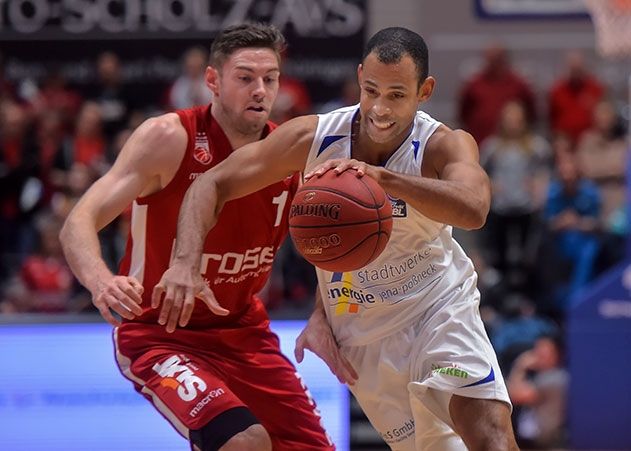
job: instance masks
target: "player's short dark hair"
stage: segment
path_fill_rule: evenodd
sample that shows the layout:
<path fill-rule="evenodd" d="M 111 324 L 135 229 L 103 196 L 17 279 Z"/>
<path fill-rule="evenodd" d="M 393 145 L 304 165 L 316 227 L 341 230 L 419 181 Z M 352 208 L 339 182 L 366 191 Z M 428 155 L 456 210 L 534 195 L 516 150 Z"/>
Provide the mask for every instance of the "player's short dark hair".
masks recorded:
<path fill-rule="evenodd" d="M 274 51 L 279 59 L 286 45 L 286 41 L 283 35 L 275 26 L 258 23 L 246 23 L 237 25 L 230 26 L 222 30 L 213 41 L 210 51 L 210 64 L 215 68 L 220 69 L 224 62 L 236 51 L 243 48 L 268 48 Z"/>
<path fill-rule="evenodd" d="M 428 49 L 424 39 L 418 34 L 408 29 L 400 27 L 390 27 L 381 30 L 371 37 L 365 47 L 362 59 L 363 62 L 369 54 L 374 53 L 380 62 L 386 64 L 393 64 L 399 62 L 405 54 L 410 55 L 416 66 L 420 85 L 427 77 L 429 72 Z"/>

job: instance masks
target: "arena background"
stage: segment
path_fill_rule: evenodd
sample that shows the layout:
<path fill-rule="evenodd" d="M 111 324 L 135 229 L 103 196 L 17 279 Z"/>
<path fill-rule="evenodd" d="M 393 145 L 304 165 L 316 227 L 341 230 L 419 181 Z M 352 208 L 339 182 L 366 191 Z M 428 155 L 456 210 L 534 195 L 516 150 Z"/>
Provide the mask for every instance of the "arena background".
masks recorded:
<path fill-rule="evenodd" d="M 51 308 L 19 303 L 19 293 L 47 297 L 23 279 L 25 261 L 36 252 L 37 234 L 43 230 L 38 218 L 45 217 L 58 197 L 45 198 L 41 186 L 16 176 L 5 154 L 14 104 L 25 110 L 31 127 L 56 107 L 55 101 L 42 97 L 53 80 L 64 79 L 65 88 L 79 94 L 81 103 L 100 99 L 91 97 L 99 83 L 96 60 L 105 51 L 119 56 L 124 90 L 123 102 L 133 113 L 117 136 L 143 118 L 169 109 L 168 88 L 182 73 L 182 55 L 196 44 L 207 48 L 213 36 L 226 25 L 247 20 L 271 21 L 288 36 L 289 47 L 283 69 L 285 78 L 307 89 L 308 102 L 291 90 L 285 93 L 287 105 L 278 120 L 297 114 L 322 111 L 341 102 L 343 84 L 353 77 L 366 37 L 386 26 L 405 26 L 424 35 L 430 50 L 430 72 L 437 80 L 436 92 L 423 109 L 449 126 L 466 128 L 459 113 L 464 86 L 483 66 L 488 48 L 505 48 L 511 67 L 531 87 L 535 113 L 531 130 L 548 141 L 554 155 L 557 134 L 549 120 L 550 91 L 565 74 L 567 52 L 581 51 L 588 72 L 602 85 L 618 119 L 618 139 L 623 139 L 630 119 L 629 94 L 630 52 L 613 58 L 600 55 L 593 22 L 581 0 L 463 0 L 455 1 L 407 0 L 375 1 L 347 0 L 5 0 L 0 2 L 0 81 L 2 113 L 0 121 L 0 192 L 2 203 L 17 195 L 22 216 L 10 217 L 3 209 L 0 293 L 0 359 L 5 363 L 0 375 L 0 449 L 14 450 L 51 449 L 188 449 L 175 432 L 117 373 L 109 343 L 109 331 L 79 289 L 66 292 L 67 299 Z M 529 338 L 514 348 L 524 353 L 552 331 L 562 344 L 562 357 L 555 371 L 569 376 L 564 384 L 554 385 L 557 407 L 549 421 L 559 423 L 557 439 L 545 441 L 534 417 L 542 414 L 536 403 L 516 403 L 515 422 L 523 449 L 631 449 L 631 383 L 631 274 L 629 270 L 627 205 L 625 200 L 616 229 L 598 230 L 597 238 L 613 248 L 596 268 L 569 305 L 558 307 L 539 282 L 557 269 L 547 252 L 555 243 L 547 240 L 545 204 L 532 208 L 538 227 L 521 255 L 512 254 L 512 262 L 533 255 L 527 276 L 519 273 L 514 284 L 509 273 L 499 272 L 485 252 L 491 230 L 467 233 L 458 230 L 456 236 L 472 256 L 481 275 L 483 316 L 495 346 L 525 330 Z M 314 357 L 298 367 L 320 405 L 327 426 L 342 450 L 370 450 L 387 449 L 354 402 Z M 288 355 L 312 304 L 313 274 L 285 245 L 266 293 L 269 309 Z M 627 29 L 616 30 L 622 48 L 631 25 L 631 8 L 626 0 L 600 0 L 620 3 L 620 16 L 628 19 Z M 121 231 L 105 231 L 113 265 L 116 260 Z M 621 164 L 615 175 L 608 175 L 605 184 L 629 179 Z M 555 158 L 550 159 L 548 182 L 556 178 Z M 108 165 L 108 157 L 93 168 L 96 174 Z M 507 378 L 518 352 L 505 367 Z M 66 177 L 73 169 L 61 166 L 57 168 Z M 115 148 L 113 135 L 104 137 Z"/>

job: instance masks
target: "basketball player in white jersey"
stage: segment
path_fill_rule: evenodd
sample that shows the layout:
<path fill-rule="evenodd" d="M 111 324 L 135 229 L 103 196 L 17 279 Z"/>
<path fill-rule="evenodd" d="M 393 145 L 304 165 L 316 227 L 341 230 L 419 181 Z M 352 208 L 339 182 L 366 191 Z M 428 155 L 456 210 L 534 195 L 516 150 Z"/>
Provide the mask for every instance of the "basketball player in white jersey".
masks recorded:
<path fill-rule="evenodd" d="M 373 262 L 359 270 L 346 273 L 333 273 L 317 269 L 319 288 L 316 309 L 297 342 L 296 355 L 300 361 L 306 347 L 321 357 L 342 382 L 347 382 L 374 427 L 393 450 L 517 450 L 510 419 L 511 406 L 500 369 L 479 317 L 477 279 L 472 263 L 452 237 L 452 226 L 471 230 L 483 226 L 490 204 L 489 180 L 478 162 L 478 148 L 472 136 L 460 130 L 452 130 L 417 109 L 432 93 L 435 81 L 428 74 L 427 46 L 419 35 L 402 27 L 381 30 L 368 41 L 358 73 L 361 95 L 360 104 L 317 116 L 305 116 L 287 122 L 263 140 L 243 147 L 194 182 L 186 195 L 179 219 L 175 260 L 158 285 L 171 294 L 169 315 L 180 318 L 182 306 L 192 303 L 195 296 L 214 301 L 199 273 L 201 246 L 225 203 L 280 180 L 296 171 L 305 171 L 305 178 L 316 177 L 329 170 L 341 172 L 354 167 L 360 176 L 371 176 L 385 189 L 392 203 L 394 214 L 393 232 L 385 251 Z"/>

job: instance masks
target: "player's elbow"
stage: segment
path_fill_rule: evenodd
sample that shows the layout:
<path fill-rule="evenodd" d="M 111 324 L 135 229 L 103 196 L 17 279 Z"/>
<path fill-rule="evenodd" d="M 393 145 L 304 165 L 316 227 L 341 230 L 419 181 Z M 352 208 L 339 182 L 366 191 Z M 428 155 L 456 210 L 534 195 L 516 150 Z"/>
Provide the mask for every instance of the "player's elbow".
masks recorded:
<path fill-rule="evenodd" d="M 476 230 L 480 229 L 485 225 L 487 218 L 489 210 L 488 206 L 483 202 L 476 202 L 475 204 L 471 205 L 469 209 L 463 211 L 462 221 L 461 228 L 468 230 Z"/>
<path fill-rule="evenodd" d="M 64 222 L 64 223 L 60 231 L 58 236 L 60 244 L 64 247 L 65 247 L 67 242 L 71 239 L 72 233 L 72 218 L 70 215 Z"/>

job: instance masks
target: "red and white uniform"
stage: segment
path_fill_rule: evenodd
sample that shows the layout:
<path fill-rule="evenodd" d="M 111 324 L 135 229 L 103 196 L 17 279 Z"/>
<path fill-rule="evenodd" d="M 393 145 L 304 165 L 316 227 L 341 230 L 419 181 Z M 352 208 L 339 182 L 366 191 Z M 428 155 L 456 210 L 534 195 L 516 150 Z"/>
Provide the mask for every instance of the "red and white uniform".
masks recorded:
<path fill-rule="evenodd" d="M 314 402 L 309 398 L 293 365 L 281 354 L 278 339 L 270 330 L 267 312 L 256 294 L 265 284 L 271 271 L 273 258 L 288 231 L 286 211 L 298 186 L 298 174 L 250 195 L 225 203 L 215 227 L 209 233 L 204 246 L 201 271 L 220 304 L 231 312 L 228 316 L 218 316 L 211 313 L 203 302 L 197 301 L 189 325 L 170 334 L 157 321 L 160 312 L 149 307 L 152 290 L 168 267 L 175 242 L 178 215 L 185 192 L 196 177 L 226 158 L 233 150 L 226 136 L 206 106 L 176 112 L 188 133 L 188 145 L 183 159 L 172 181 L 161 191 L 136 200 L 133 204 L 131 230 L 120 273 L 136 277 L 144 286 L 142 315 L 132 321 L 126 321 L 114 331 L 117 360 L 121 371 L 187 439 L 189 429 L 199 429 L 223 411 L 246 405 L 271 435 L 275 450 L 314 450 L 333 449 L 323 429 Z M 273 123 L 267 123 L 264 136 L 274 128 Z"/>

